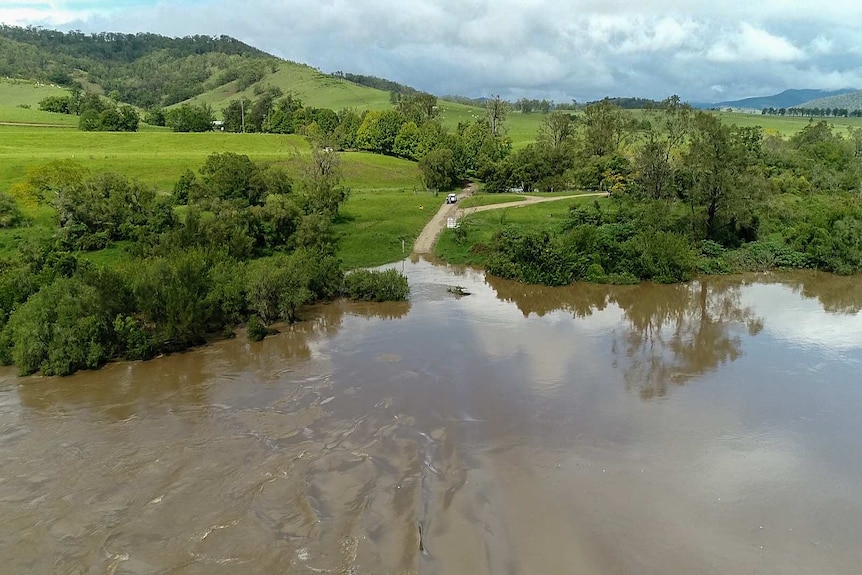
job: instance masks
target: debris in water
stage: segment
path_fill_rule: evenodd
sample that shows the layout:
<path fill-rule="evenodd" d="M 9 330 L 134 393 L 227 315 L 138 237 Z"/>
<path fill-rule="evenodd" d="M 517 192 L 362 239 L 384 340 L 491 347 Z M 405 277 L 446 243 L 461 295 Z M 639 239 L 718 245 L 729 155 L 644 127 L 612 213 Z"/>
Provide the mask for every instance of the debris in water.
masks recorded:
<path fill-rule="evenodd" d="M 447 288 L 447 292 L 452 294 L 456 296 L 456 297 L 460 297 L 472 295 L 471 292 L 467 291 L 463 286 L 450 286 Z"/>

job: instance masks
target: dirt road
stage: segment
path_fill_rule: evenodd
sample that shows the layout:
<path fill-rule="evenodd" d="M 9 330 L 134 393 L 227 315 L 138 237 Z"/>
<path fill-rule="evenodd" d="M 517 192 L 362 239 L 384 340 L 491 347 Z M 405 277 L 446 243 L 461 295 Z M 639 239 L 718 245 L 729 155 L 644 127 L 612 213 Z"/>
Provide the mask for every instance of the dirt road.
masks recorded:
<path fill-rule="evenodd" d="M 413 253 L 420 254 L 425 254 L 433 252 L 433 248 L 439 235 L 446 225 L 447 218 L 454 215 L 458 208 L 458 204 L 448 204 L 444 203 L 432 219 L 424 228 L 415 242 L 413 249 Z M 476 184 L 472 182 L 464 187 L 458 195 L 459 201 L 464 198 L 473 194 L 476 189 Z"/>
<path fill-rule="evenodd" d="M 541 203 L 558 201 L 582 197 L 606 197 L 607 193 L 601 192 L 599 193 L 588 193 L 551 197 L 541 197 L 525 195 L 522 200 L 511 202 L 472 207 L 464 209 L 460 209 L 457 204 L 444 204 L 431 221 L 427 224 L 414 244 L 413 252 L 417 254 L 426 254 L 432 252 L 437 239 L 444 228 L 449 217 L 461 218 L 474 213 L 505 208 L 518 208 Z M 472 194 L 475 190 L 475 184 L 471 183 L 459 195 L 459 200 Z"/>

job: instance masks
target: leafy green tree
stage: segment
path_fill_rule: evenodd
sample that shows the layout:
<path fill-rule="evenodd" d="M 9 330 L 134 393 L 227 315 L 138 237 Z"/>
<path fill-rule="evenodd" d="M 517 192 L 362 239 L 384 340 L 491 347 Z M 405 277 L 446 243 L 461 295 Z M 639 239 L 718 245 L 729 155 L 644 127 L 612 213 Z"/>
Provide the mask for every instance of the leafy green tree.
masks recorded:
<path fill-rule="evenodd" d="M 358 148 L 386 154 L 393 153 L 395 140 L 405 120 L 401 113 L 395 110 L 371 111 L 366 114 L 357 132 L 356 143 Z"/>
<path fill-rule="evenodd" d="M 409 293 L 409 286 L 407 278 L 395 269 L 386 270 L 359 270 L 349 273 L 344 277 L 345 293 L 351 299 L 361 301 L 375 301 L 379 302 L 390 301 L 403 301 L 408 299 Z"/>
<path fill-rule="evenodd" d="M 241 99 L 233 100 L 222 110 L 222 114 L 225 130 L 231 132 L 242 132 L 244 128 L 244 118 L 245 110 L 251 108 L 251 101 L 242 97 Z"/>
<path fill-rule="evenodd" d="M 339 120 L 339 124 L 333 133 L 335 142 L 339 149 L 345 150 L 357 147 L 356 140 L 358 130 L 362 123 L 362 118 L 351 109 L 343 109 L 338 114 Z"/>
<path fill-rule="evenodd" d="M 312 149 L 311 159 L 304 165 L 303 176 L 299 184 L 303 208 L 306 214 L 318 213 L 331 219 L 336 217 L 342 204 L 347 200 L 350 190 L 341 183 L 343 179 L 341 161 L 339 154 L 330 149 L 316 147 Z"/>
<path fill-rule="evenodd" d="M 258 205 L 263 203 L 267 192 L 265 179 L 258 166 L 253 163 L 248 156 L 229 152 L 211 154 L 199 171 L 202 177 L 202 189 L 207 197 L 228 200 L 239 200 L 249 205 Z"/>
<path fill-rule="evenodd" d="M 307 267 L 299 254 L 295 253 L 290 255 L 281 254 L 265 260 L 258 260 L 249 267 L 247 289 L 249 307 L 266 323 L 282 320 L 292 323 L 296 321 L 298 308 L 312 299 L 313 294 L 309 288 L 310 278 Z"/>
<path fill-rule="evenodd" d="M 438 112 L 437 105 L 437 97 L 426 93 L 415 93 L 397 98 L 396 108 L 403 117 L 417 125 L 417 126 L 436 117 Z"/>
<path fill-rule="evenodd" d="M 537 137 L 537 141 L 540 145 L 549 147 L 553 149 L 559 149 L 569 146 L 573 141 L 575 133 L 575 123 L 572 115 L 560 111 L 552 113 L 545 118 L 540 127 Z"/>
<path fill-rule="evenodd" d="M 695 115 L 688 150 L 683 160 L 692 180 L 688 199 L 693 212 L 697 207 L 705 211 L 706 238 L 720 242 L 728 242 L 727 227 L 749 219 L 755 187 L 746 173 L 749 165 L 750 141 L 748 132 L 723 125 L 717 117 L 707 113 L 700 112 Z"/>
<path fill-rule="evenodd" d="M 417 152 L 419 148 L 420 138 L 420 133 L 416 123 L 411 121 L 403 124 L 394 142 L 393 153 L 399 156 L 410 159 L 417 159 Z"/>
<path fill-rule="evenodd" d="M 212 260 L 206 252 L 196 249 L 173 252 L 167 257 L 153 258 L 141 263 L 132 272 L 132 287 L 137 308 L 143 320 L 153 326 L 155 340 L 162 349 L 180 349 L 202 342 L 205 334 L 211 329 L 221 327 L 213 319 L 213 314 L 207 298 L 210 288 Z"/>
<path fill-rule="evenodd" d="M 450 189 L 457 183 L 457 172 L 456 172 L 453 152 L 449 149 L 445 148 L 438 148 L 424 156 L 419 162 L 419 168 L 422 175 L 422 179 L 426 189 L 438 191 L 442 191 Z"/>
<path fill-rule="evenodd" d="M 101 128 L 101 120 L 99 112 L 93 109 L 89 109 L 82 113 L 79 119 L 79 129 L 83 131 L 99 131 Z"/>
<path fill-rule="evenodd" d="M 41 370 L 44 375 L 67 375 L 79 369 L 92 369 L 97 367 L 110 356 L 113 337 L 110 323 L 100 308 L 96 290 L 75 278 L 58 278 L 30 298 L 12 313 L 4 330 L 2 340 L 10 349 L 9 356 L 23 376 Z"/>
<path fill-rule="evenodd" d="M 4 192 L 0 192 L 0 228 L 7 228 L 16 227 L 27 221 L 27 219 L 22 212 L 13 198 L 8 194 Z"/>
<path fill-rule="evenodd" d="M 658 107 L 648 110 L 649 122 L 646 131 L 646 141 L 635 156 L 636 180 L 637 186 L 641 194 L 651 199 L 670 199 L 674 193 L 673 185 L 678 164 L 678 158 L 690 130 L 694 113 L 690 106 L 681 102 L 678 96 L 671 96 Z"/>
<path fill-rule="evenodd" d="M 166 125 L 165 112 L 160 108 L 156 108 L 149 110 L 146 114 L 144 121 L 148 124 L 152 126 L 160 126 L 162 127 Z"/>
<path fill-rule="evenodd" d="M 633 128 L 633 123 L 630 114 L 606 100 L 584 107 L 582 122 L 584 127 L 583 142 L 583 155 L 587 157 L 594 156 L 603 157 L 617 153 L 626 135 L 630 133 Z"/>
<path fill-rule="evenodd" d="M 177 108 L 172 109 L 167 112 L 165 121 L 167 126 L 176 132 L 204 132 L 212 130 L 215 117 L 211 107 L 207 104 L 190 104 L 186 103 Z"/>

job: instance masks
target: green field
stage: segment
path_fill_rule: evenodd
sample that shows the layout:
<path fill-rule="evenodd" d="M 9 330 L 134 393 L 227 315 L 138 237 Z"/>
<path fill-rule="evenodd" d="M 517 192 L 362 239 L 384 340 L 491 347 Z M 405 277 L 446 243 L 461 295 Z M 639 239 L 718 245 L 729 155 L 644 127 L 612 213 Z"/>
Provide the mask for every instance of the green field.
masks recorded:
<path fill-rule="evenodd" d="M 510 110 L 505 125 L 505 133 L 512 141 L 514 149 L 519 149 L 524 147 L 535 140 L 538 130 L 546 116 L 540 113 L 524 114 Z M 467 105 L 438 100 L 439 116 L 443 123 L 449 130 L 454 131 L 460 122 L 469 123 L 484 117 L 484 108 Z"/>
<path fill-rule="evenodd" d="M 812 119 L 799 117 L 787 117 L 727 112 L 714 112 L 724 123 L 733 124 L 742 127 L 749 127 L 758 126 L 762 127 L 765 134 L 779 135 L 786 138 L 791 136 L 802 130 L 811 121 L 816 122 L 822 120 L 833 126 L 836 132 L 844 132 L 848 126 L 855 127 L 862 127 L 862 118 L 816 118 Z"/>
<path fill-rule="evenodd" d="M 608 202 L 607 198 L 584 197 L 543 203 L 511 209 L 504 208 L 476 213 L 462 218 L 460 222 L 463 239 L 459 242 L 455 230 L 447 229 L 443 231 L 435 247 L 435 254 L 449 263 L 458 264 L 483 264 L 486 253 L 472 250 L 474 245 L 489 245 L 495 233 L 510 225 L 515 225 L 528 230 L 552 229 L 561 225 L 567 219 L 570 206 L 590 204 L 596 201 L 604 204 Z"/>
<path fill-rule="evenodd" d="M 302 157 L 310 151 L 304 138 L 294 135 L 207 133 L 175 133 L 163 130 L 132 133 L 84 132 L 60 128 L 17 126 L 0 126 L 0 190 L 8 191 L 13 184 L 26 178 L 27 167 L 42 165 L 53 160 L 71 159 L 82 164 L 93 172 L 114 171 L 134 178 L 168 192 L 185 169 L 197 170 L 211 153 L 229 151 L 246 155 L 258 162 L 283 164 L 296 176 L 300 175 Z M 349 152 L 342 155 L 345 184 L 351 188 L 351 194 L 335 230 L 339 235 L 350 240 L 340 242 L 341 256 L 348 267 L 377 265 L 398 259 L 401 249 L 401 239 L 405 239 L 407 249 L 436 210 L 439 198 L 415 191 L 422 188 L 416 164 L 407 160 L 361 152 Z M 27 237 L 50 235 L 53 215 L 46 207 L 35 212 L 36 225 L 29 228 L 0 230 L 0 254 L 11 255 L 21 240 Z M 119 247 L 88 255 L 94 261 L 111 260 L 121 256 Z"/>
<path fill-rule="evenodd" d="M 84 132 L 66 129 L 22 126 L 0 126 L 0 190 L 8 190 L 12 184 L 25 178 L 27 166 L 41 165 L 53 160 L 70 159 L 80 163 L 92 171 L 115 171 L 168 191 L 185 169 L 197 169 L 211 153 L 229 151 L 247 155 L 254 160 L 267 163 L 284 162 L 290 167 L 296 158 L 308 153 L 309 147 L 305 139 L 297 135 L 210 133 L 175 133 L 164 129 L 134 133 Z M 420 184 L 415 163 L 397 158 L 361 152 L 343 153 L 343 165 L 347 185 L 356 188 L 412 188 Z"/>
<path fill-rule="evenodd" d="M 60 87 L 28 80 L 5 78 L 0 78 L 0 105 L 12 107 L 16 107 L 24 105 L 29 106 L 35 109 L 40 101 L 49 96 L 58 96 L 66 94 L 68 91 Z"/>
<path fill-rule="evenodd" d="M 335 230 L 339 236 L 338 253 L 346 268 L 368 267 L 396 261 L 409 254 L 414 240 L 437 211 L 443 200 L 442 195 L 435 197 L 432 193 L 404 190 L 360 190 L 352 195 L 342 210 Z M 402 251 L 402 238 L 404 242 L 404 251 Z"/>

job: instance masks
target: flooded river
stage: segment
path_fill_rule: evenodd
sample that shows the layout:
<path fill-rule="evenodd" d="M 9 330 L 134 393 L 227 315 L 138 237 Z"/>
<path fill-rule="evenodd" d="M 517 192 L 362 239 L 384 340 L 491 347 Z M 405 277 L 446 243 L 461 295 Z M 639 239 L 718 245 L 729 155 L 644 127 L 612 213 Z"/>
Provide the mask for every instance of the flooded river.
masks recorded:
<path fill-rule="evenodd" d="M 244 337 L 144 363 L 119 363 L 68 378 L 16 378 L 11 370 L 0 372 L 0 572 L 12 574 L 569 574 L 858 574 L 862 554 L 862 279 L 800 273 L 711 279 L 686 285 L 532 287 L 421 261 L 401 263 L 413 287 L 410 304 L 329 304 L 305 311 L 306 321 L 258 344 Z M 455 298 L 446 286 L 461 285 L 473 295 Z"/>

